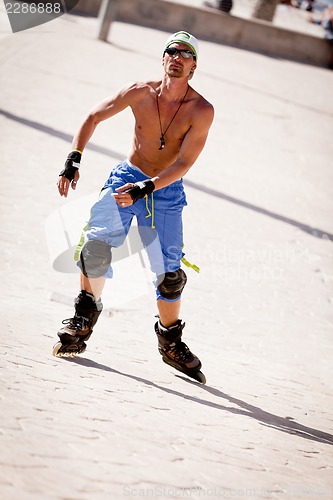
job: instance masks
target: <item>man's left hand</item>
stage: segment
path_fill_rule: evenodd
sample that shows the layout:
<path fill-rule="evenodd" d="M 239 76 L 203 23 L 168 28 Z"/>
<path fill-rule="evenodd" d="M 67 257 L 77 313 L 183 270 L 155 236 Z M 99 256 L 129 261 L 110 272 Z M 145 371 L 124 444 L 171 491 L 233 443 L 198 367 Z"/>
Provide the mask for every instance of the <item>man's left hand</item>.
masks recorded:
<path fill-rule="evenodd" d="M 123 208 L 130 206 L 134 203 L 133 202 L 132 198 L 129 193 L 125 192 L 130 188 L 134 187 L 134 183 L 128 183 L 116 189 L 116 193 L 113 193 L 112 195 L 117 203 L 117 204 Z"/>

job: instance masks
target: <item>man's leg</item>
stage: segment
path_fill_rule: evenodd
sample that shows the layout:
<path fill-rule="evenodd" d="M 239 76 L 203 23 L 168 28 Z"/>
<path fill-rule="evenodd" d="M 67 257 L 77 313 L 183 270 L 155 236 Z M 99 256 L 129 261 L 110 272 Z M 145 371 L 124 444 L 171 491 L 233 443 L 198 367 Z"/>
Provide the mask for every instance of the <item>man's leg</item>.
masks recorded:
<path fill-rule="evenodd" d="M 106 279 L 104 276 L 97 278 L 89 278 L 82 273 L 81 272 L 80 281 L 80 286 L 81 290 L 84 290 L 94 296 L 96 301 L 98 301 L 101 297 L 102 292 L 105 284 Z"/>
<path fill-rule="evenodd" d="M 73 353 L 84 352 L 80 349 L 75 350 L 75 344 L 83 344 L 89 338 L 102 310 L 101 294 L 105 283 L 106 278 L 113 278 L 111 262 L 112 258 L 111 248 L 121 246 L 128 233 L 135 211 L 136 206 L 122 209 L 117 204 L 112 195 L 118 187 L 130 182 L 142 179 L 143 173 L 136 179 L 137 171 L 125 162 L 121 162 L 111 173 L 109 179 L 100 193 L 98 201 L 92 207 L 88 224 L 84 230 L 86 241 L 81 249 L 78 264 L 81 270 L 80 283 L 80 292 L 75 301 L 75 312 L 74 317 L 63 321 L 64 327 L 58 331 L 61 343 L 65 344 L 64 349 L 58 354 L 61 355 L 69 345 L 73 345 Z M 58 356 L 57 348 L 53 353 Z M 144 200 L 139 200 L 144 204 Z"/>
<path fill-rule="evenodd" d="M 85 341 L 89 339 L 103 307 L 101 300 L 101 295 L 106 279 L 112 277 L 112 269 L 111 265 L 112 255 L 111 250 L 112 246 L 119 246 L 125 239 L 133 215 L 129 210 L 121 217 L 110 190 L 103 192 L 98 202 L 92 207 L 89 225 L 86 231 L 87 240 L 80 251 L 79 260 L 79 266 L 81 270 L 80 281 L 80 291 L 75 300 L 75 311 L 73 317 L 63 320 L 63 327 L 57 332 L 60 340 L 54 347 L 53 354 L 59 356 L 83 353 L 86 347 Z M 101 232 L 103 237 L 107 242 L 95 239 L 89 239 L 91 230 L 92 234 L 96 228 Z"/>
<path fill-rule="evenodd" d="M 205 377 L 199 378 L 195 376 L 201 369 L 201 363 L 198 357 L 192 353 L 186 344 L 182 340 L 182 336 L 185 323 L 179 318 L 180 304 L 180 300 L 171 302 L 163 300 L 158 300 L 157 304 L 159 312 L 159 319 L 155 324 L 155 331 L 158 341 L 158 349 L 164 361 L 177 369 L 192 376 L 203 383 Z"/>
<path fill-rule="evenodd" d="M 88 290 L 82 288 L 82 280 L 81 282 L 81 290 L 74 302 L 75 308 L 74 316 L 70 318 L 63 320 L 63 326 L 58 332 L 58 334 L 60 341 L 54 345 L 53 355 L 58 356 L 65 356 L 79 354 L 85 351 L 86 347 L 86 342 L 90 337 L 93 331 L 93 329 L 103 308 L 100 298 L 96 300 L 95 295 L 91 291 L 91 287 L 87 287 Z"/>
<path fill-rule="evenodd" d="M 162 300 L 157 300 L 157 306 L 158 308 L 160 321 L 166 328 L 176 323 L 179 318 L 180 309 L 181 303 L 181 299 L 174 302 L 169 302 Z"/>
<path fill-rule="evenodd" d="M 63 327 L 57 332 L 60 340 L 54 347 L 53 354 L 56 356 L 61 356 L 79 354 L 85 351 L 86 347 L 86 342 L 90 337 L 103 307 L 100 297 L 106 280 L 104 274 L 108 271 L 111 261 L 111 248 L 106 244 L 99 241 L 88 241 L 84 246 L 81 252 L 80 257 L 82 269 L 80 277 L 80 292 L 75 300 L 75 311 L 74 316 L 63 321 Z"/>

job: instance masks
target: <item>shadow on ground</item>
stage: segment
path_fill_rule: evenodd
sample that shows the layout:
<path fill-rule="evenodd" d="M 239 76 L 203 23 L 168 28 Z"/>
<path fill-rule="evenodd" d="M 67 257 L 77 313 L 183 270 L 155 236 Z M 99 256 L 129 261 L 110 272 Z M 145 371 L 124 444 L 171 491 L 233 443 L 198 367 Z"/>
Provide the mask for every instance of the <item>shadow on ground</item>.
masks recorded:
<path fill-rule="evenodd" d="M 298 437 L 326 444 L 333 445 L 333 435 L 314 428 L 308 427 L 293 420 L 293 417 L 281 417 L 265 411 L 258 407 L 252 405 L 228 395 L 217 389 L 212 387 L 200 385 L 200 389 L 202 389 L 215 398 L 216 402 L 188 395 L 185 393 L 164 387 L 146 379 L 114 369 L 110 367 L 85 358 L 63 358 L 64 360 L 84 366 L 109 372 L 119 375 L 160 390 L 170 395 L 184 399 L 196 404 L 200 404 L 220 411 L 229 413 L 254 419 L 263 425 Z M 190 384 L 198 385 L 198 383 L 180 375 L 175 375 Z M 237 406 L 238 408 L 231 407 L 224 404 L 225 401 Z"/>

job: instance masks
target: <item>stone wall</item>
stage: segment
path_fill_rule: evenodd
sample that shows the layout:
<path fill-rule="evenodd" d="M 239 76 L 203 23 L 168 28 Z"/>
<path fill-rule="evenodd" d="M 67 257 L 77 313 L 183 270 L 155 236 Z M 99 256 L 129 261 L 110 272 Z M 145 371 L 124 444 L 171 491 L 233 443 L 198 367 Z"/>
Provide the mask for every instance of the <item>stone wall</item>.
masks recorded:
<path fill-rule="evenodd" d="M 315 65 L 327 66 L 330 56 L 331 49 L 328 43 L 322 38 L 277 27 L 268 22 L 241 18 L 203 7 L 191 7 L 185 4 L 170 2 L 166 0 L 110 0 L 117 3 L 117 20 L 172 32 L 182 29 L 192 32 L 200 39 L 221 43 L 266 53 L 270 55 L 297 60 Z M 84 13 L 97 16 L 102 0 L 81 0 L 75 9 Z"/>

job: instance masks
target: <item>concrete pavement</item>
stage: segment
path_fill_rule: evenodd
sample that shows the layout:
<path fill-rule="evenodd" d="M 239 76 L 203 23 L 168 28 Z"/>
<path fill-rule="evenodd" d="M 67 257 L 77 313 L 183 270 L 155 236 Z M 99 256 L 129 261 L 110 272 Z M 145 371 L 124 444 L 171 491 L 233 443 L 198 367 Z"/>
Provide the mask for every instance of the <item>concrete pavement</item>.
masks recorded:
<path fill-rule="evenodd" d="M 59 198 L 55 181 L 70 147 L 72 135 L 91 106 L 130 81 L 158 77 L 161 73 L 161 51 L 167 34 L 154 30 L 115 22 L 108 45 L 96 40 L 97 20 L 71 15 L 17 35 L 1 35 L 1 123 L 2 179 L 0 192 L 2 241 L 1 350 L 1 448 L 0 492 L 3 499 L 119 499 L 125 497 L 299 499 L 333 498 L 332 463 L 332 305 L 333 299 L 332 224 L 332 71 L 205 42 L 201 43 L 201 57 L 192 85 L 215 105 L 216 117 L 205 150 L 186 177 L 188 205 L 184 215 L 186 257 L 201 267 L 200 275 L 188 271 L 189 282 L 184 293 L 182 317 L 187 322 L 185 340 L 202 361 L 208 384 L 203 386 L 184 380 L 160 361 L 153 330 L 155 306 L 144 272 L 138 295 L 126 297 L 126 289 L 110 284 L 107 292 L 116 305 L 100 318 L 85 354 L 75 361 L 52 358 L 51 352 L 61 320 L 73 314 L 69 300 L 78 292 L 77 275 L 53 270 L 46 228 L 51 214 L 72 213 L 74 221 L 86 221 L 86 198 L 96 195 L 111 167 L 128 153 L 133 125 L 131 113 L 127 111 L 99 127 L 84 155 L 79 186 L 66 201 Z M 128 281 L 134 262 L 119 268 L 119 282 Z M 81 209 L 72 211 L 70 204 L 76 202 Z"/>

